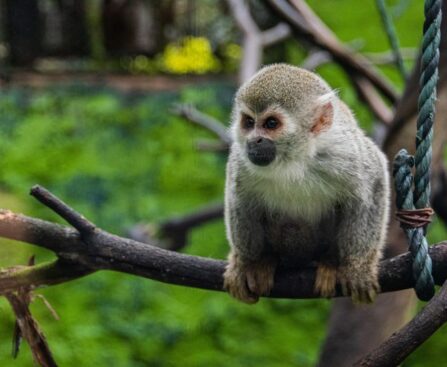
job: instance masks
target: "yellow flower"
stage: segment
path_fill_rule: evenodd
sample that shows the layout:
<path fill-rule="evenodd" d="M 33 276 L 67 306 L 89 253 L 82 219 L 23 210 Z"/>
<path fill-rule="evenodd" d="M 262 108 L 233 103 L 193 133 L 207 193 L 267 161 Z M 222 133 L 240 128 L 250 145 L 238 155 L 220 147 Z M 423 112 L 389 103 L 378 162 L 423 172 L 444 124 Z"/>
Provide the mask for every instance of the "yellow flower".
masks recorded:
<path fill-rule="evenodd" d="M 167 45 L 163 53 L 163 64 L 166 71 L 175 74 L 184 74 L 191 73 L 200 74 L 219 71 L 221 66 L 219 60 L 214 56 L 208 39 L 201 37 L 186 37 L 181 41 L 180 45 L 170 44 Z"/>

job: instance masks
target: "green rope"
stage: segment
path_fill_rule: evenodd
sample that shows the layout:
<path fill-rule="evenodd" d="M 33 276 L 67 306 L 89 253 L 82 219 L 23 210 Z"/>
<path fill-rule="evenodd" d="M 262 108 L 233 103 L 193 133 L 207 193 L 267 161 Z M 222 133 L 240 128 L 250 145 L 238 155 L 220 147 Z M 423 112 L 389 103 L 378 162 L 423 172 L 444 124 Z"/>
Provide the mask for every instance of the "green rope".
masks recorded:
<path fill-rule="evenodd" d="M 438 76 L 440 29 L 442 14 L 441 10 L 442 0 L 426 0 L 424 9 L 425 15 L 421 62 L 420 93 L 418 103 L 419 114 L 417 123 L 416 144 L 416 151 L 414 159 L 404 150 L 400 151 L 395 158 L 393 171 L 395 179 L 396 193 L 396 202 L 398 209 L 410 210 L 415 208 L 420 209 L 430 206 L 430 168 L 432 156 L 433 124 L 435 116 L 436 87 Z M 415 282 L 415 289 L 418 296 L 421 300 L 429 300 L 434 294 L 434 283 L 432 275 L 432 263 L 428 251 L 428 244 L 424 236 L 425 228 L 413 228 L 402 224 L 408 239 L 409 247 L 413 257 L 413 275 Z M 410 169 L 415 162 L 414 193 L 410 192 L 414 180 Z"/>
<path fill-rule="evenodd" d="M 432 270 L 432 262 L 428 252 L 428 244 L 425 237 L 423 228 L 411 228 L 410 226 L 402 225 L 404 229 L 409 244 L 409 248 L 413 258 L 413 276 L 415 283 L 415 288 L 417 296 L 422 300 L 426 301 L 432 298 L 434 294 L 434 281 L 431 274 Z M 413 183 L 413 178 L 411 170 L 414 164 L 414 159 L 404 148 L 396 155 L 393 166 L 393 173 L 395 181 L 396 193 L 396 204 L 398 209 L 413 210 L 414 208 L 412 187 Z"/>
<path fill-rule="evenodd" d="M 376 0 L 376 4 L 381 17 L 382 23 L 384 27 L 394 55 L 394 60 L 399 71 L 403 79 L 406 80 L 407 76 L 407 73 L 405 69 L 403 60 L 402 55 L 400 51 L 399 43 L 396 31 L 391 17 L 387 9 L 385 4 L 385 0 Z"/>
<path fill-rule="evenodd" d="M 421 64 L 420 93 L 418 102 L 419 114 L 417 124 L 415 164 L 416 168 L 415 177 L 414 203 L 416 208 L 428 207 L 430 202 L 430 168 L 432 157 L 433 124 L 435 116 L 436 86 L 438 79 L 439 49 L 440 39 L 441 36 L 440 31 L 442 12 L 441 11 L 442 0 L 426 0 L 425 5 L 425 11 L 424 34 L 422 48 Z"/>

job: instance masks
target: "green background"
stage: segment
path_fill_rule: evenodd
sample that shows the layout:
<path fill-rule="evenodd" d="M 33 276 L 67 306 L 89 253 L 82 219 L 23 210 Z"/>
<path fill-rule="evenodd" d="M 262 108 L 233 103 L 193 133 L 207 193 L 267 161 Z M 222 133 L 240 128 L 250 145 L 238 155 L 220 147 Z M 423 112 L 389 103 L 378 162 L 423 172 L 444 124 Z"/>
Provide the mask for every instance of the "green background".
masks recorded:
<path fill-rule="evenodd" d="M 235 85 L 223 79 L 219 82 L 203 82 L 171 92 L 126 93 L 74 83 L 37 90 L 13 87 L 0 91 L 0 206 L 25 214 L 59 222 L 58 218 L 28 195 L 29 188 L 36 183 L 44 185 L 102 228 L 121 235 L 136 222 L 158 222 L 171 216 L 190 212 L 208 203 L 221 201 L 223 194 L 225 156 L 197 151 L 194 146 L 198 138 L 214 138 L 210 134 L 172 115 L 169 110 L 174 102 L 193 103 L 200 109 L 227 123 Z M 38 298 L 32 305 L 33 313 L 40 323 L 56 359 L 61 366 L 304 366 L 313 366 L 325 334 L 330 302 L 325 300 L 263 300 L 253 307 L 233 301 L 227 294 L 178 287 L 114 272 L 100 272 L 85 278 L 39 291 L 55 308 L 62 320 L 56 322 Z M 360 46 L 362 52 L 381 52 L 389 48 L 373 1 L 335 0 L 314 0 L 308 2 L 342 40 Z M 227 248 L 222 219 L 192 231 L 186 253 L 225 259 Z M 0 366 L 33 366 L 28 345 L 23 345 L 17 361 L 10 357 L 14 317 L 5 299 L 0 299 Z M 343 72 L 336 65 L 326 65 L 318 69 L 355 112 L 362 126 L 369 130 L 373 117 L 359 103 Z M 405 366 L 439 366 L 444 364 L 447 330 L 443 327 L 405 362 Z M 402 47 L 419 47 L 422 23 L 422 2 L 413 0 L 396 24 Z M 0 239 L 0 266 L 26 264 L 29 254 L 36 254 L 38 263 L 52 258 L 52 254 L 36 247 Z M 289 40 L 286 46 L 285 59 L 279 59 L 275 52 L 267 52 L 266 61 L 286 61 L 299 65 L 306 55 L 297 42 Z M 436 222 L 430 231 L 430 241 L 435 242 L 447 237 L 443 227 Z M 392 66 L 381 69 L 401 90 L 403 82 Z"/>

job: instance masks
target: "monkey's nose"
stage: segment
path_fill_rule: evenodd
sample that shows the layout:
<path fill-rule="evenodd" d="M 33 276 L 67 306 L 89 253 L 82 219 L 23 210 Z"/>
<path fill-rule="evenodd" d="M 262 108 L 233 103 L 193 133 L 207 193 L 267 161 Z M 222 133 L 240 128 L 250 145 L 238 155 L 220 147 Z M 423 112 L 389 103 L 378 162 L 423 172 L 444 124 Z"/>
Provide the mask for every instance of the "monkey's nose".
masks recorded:
<path fill-rule="evenodd" d="M 267 138 L 259 137 L 247 142 L 247 154 L 249 159 L 253 164 L 261 166 L 265 166 L 271 163 L 275 159 L 276 155 L 276 147 L 274 141 Z"/>

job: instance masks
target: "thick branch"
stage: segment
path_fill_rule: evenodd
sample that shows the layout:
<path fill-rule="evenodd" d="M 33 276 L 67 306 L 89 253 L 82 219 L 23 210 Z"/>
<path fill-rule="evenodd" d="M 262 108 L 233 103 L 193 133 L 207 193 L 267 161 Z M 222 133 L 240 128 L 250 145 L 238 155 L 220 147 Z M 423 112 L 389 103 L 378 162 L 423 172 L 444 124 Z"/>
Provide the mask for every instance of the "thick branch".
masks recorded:
<path fill-rule="evenodd" d="M 98 229 L 82 241 L 75 230 L 51 223 L 9 212 L 3 212 L 0 216 L 0 236 L 31 243 L 53 250 L 62 258 L 63 263 L 46 265 L 4 272 L 0 277 L 0 293 L 15 289 L 14 281 L 18 280 L 20 286 L 28 285 L 34 287 L 42 285 L 61 283 L 87 274 L 91 271 L 103 269 L 119 271 L 173 284 L 212 290 L 222 290 L 222 276 L 226 264 L 224 261 L 176 253 L 149 245 L 113 235 Z M 315 268 L 309 268 L 300 270 L 291 270 L 279 269 L 276 278 L 271 297 L 288 298 L 314 298 L 319 296 L 314 293 Z M 383 293 L 413 287 L 410 254 L 405 254 L 381 263 L 380 274 L 380 282 Z M 434 276 L 437 284 L 442 284 L 447 276 L 447 243 L 442 243 L 430 249 L 434 267 Z M 18 231 L 10 231 L 11 226 Z M 46 266 L 49 270 L 45 271 Z"/>
<path fill-rule="evenodd" d="M 95 271 L 89 269 L 84 266 L 68 261 L 61 259 L 32 266 L 18 266 L 1 271 L 0 272 L 0 295 L 24 287 L 30 287 L 31 290 L 34 286 L 47 286 L 66 282 L 90 274 Z"/>
<path fill-rule="evenodd" d="M 393 113 L 390 109 L 384 102 L 373 86 L 366 78 L 359 74 L 355 74 L 351 76 L 353 84 L 359 96 L 368 106 L 373 114 L 381 121 L 386 125 L 390 125 L 393 117 Z"/>
<path fill-rule="evenodd" d="M 439 293 L 405 326 L 400 330 L 394 334 L 376 349 L 361 360 L 354 364 L 354 366 L 363 367 L 371 367 L 398 366 L 409 355 L 426 340 L 447 321 L 447 282 L 445 282 Z"/>

